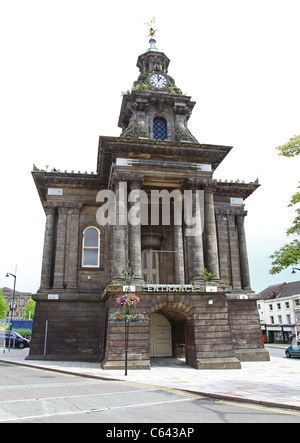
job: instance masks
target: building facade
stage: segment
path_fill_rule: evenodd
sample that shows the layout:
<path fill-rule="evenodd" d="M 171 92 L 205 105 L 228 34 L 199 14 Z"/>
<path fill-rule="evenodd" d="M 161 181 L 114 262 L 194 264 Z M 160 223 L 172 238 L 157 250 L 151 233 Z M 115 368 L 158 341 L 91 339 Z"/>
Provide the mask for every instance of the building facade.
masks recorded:
<path fill-rule="evenodd" d="M 291 343 L 291 340 L 296 336 L 300 337 L 300 281 L 297 282 L 287 283 L 282 283 L 270 286 L 265 289 L 259 294 L 261 298 L 257 303 L 261 326 L 265 342 L 274 343 Z"/>
<path fill-rule="evenodd" d="M 140 72 L 131 92 L 123 96 L 118 126 L 122 129 L 120 137 L 100 137 L 96 174 L 79 174 L 56 171 L 48 172 L 35 168 L 33 176 L 46 216 L 46 223 L 41 282 L 40 288 L 34 299 L 37 303 L 29 358 L 40 358 L 44 355 L 45 332 L 47 323 L 47 351 L 45 358 L 55 359 L 100 360 L 104 369 L 124 368 L 124 325 L 108 321 L 108 316 L 117 309 L 116 300 L 124 290 L 124 271 L 129 264 L 133 278 L 131 285 L 140 299 L 139 309 L 144 315 L 144 322 L 130 325 L 128 357 L 129 367 L 150 369 L 150 357 L 185 357 L 188 364 L 198 368 L 241 368 L 240 361 L 269 359 L 269 355 L 264 348 L 256 304 L 257 296 L 251 291 L 244 222 L 245 212 L 244 202 L 260 185 L 256 182 L 249 183 L 218 181 L 213 178 L 214 171 L 230 152 L 232 147 L 199 143 L 187 126 L 195 104 L 189 96 L 183 95 L 168 72 L 170 59 L 158 50 L 152 37 L 148 51 L 138 57 L 137 66 Z"/>
<path fill-rule="evenodd" d="M 6 314 L 7 319 L 11 318 L 11 316 L 12 306 L 14 309 L 14 319 L 24 319 L 24 312 L 29 300 L 32 298 L 32 294 L 27 292 L 25 292 L 15 291 L 14 304 L 13 301 L 13 289 L 5 287 L 3 289 L 3 293 L 4 299 L 9 309 Z"/>

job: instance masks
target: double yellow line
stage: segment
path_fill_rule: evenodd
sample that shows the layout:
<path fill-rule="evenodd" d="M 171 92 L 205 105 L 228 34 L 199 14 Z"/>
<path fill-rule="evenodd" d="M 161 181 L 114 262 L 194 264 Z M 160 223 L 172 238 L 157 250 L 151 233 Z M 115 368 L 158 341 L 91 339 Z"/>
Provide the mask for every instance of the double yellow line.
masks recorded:
<path fill-rule="evenodd" d="M 233 406 L 237 407 L 241 407 L 245 408 L 254 409 L 271 413 L 283 414 L 288 415 L 300 416 L 300 411 L 296 411 L 292 410 L 277 408 L 273 408 L 265 406 L 251 404 L 238 402 L 234 402 L 219 400 L 215 400 L 215 402 L 220 404 Z"/>

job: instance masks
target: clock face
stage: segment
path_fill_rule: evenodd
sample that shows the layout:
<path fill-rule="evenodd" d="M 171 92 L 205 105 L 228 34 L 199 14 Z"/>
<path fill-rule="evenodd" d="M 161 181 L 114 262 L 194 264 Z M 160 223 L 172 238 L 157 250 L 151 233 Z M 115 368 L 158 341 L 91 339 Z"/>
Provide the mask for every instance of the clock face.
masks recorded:
<path fill-rule="evenodd" d="M 162 74 L 156 73 L 154 74 L 152 74 L 149 79 L 149 83 L 154 87 L 158 89 L 160 89 L 165 88 L 168 84 L 168 80 L 166 76 Z"/>

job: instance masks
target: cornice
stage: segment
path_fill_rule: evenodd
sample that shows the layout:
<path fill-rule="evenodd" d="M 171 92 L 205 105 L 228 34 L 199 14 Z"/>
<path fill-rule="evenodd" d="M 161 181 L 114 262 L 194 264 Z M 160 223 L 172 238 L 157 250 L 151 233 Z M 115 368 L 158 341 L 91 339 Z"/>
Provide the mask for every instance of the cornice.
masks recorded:
<path fill-rule="evenodd" d="M 232 182 L 220 181 L 216 182 L 216 186 L 214 194 L 217 195 L 224 195 L 232 197 L 239 197 L 245 199 L 251 195 L 254 191 L 260 187 L 257 179 L 255 182 L 246 183 L 237 181 L 238 182 Z"/>
<path fill-rule="evenodd" d="M 175 161 L 185 161 L 184 158 L 193 163 L 202 163 L 212 165 L 213 172 L 227 155 L 233 147 L 217 145 L 211 145 L 187 142 L 165 141 L 156 140 L 141 138 L 137 139 L 133 139 L 117 137 L 99 137 L 99 143 L 97 169 L 100 179 L 101 185 L 105 185 L 108 181 L 112 164 L 115 163 L 117 157 L 131 158 L 135 156 L 147 156 L 147 158 L 160 159 L 164 159 L 171 158 Z"/>
<path fill-rule="evenodd" d="M 58 187 L 62 186 L 67 187 L 76 187 L 88 189 L 101 189 L 99 176 L 95 174 L 88 174 L 60 172 L 49 172 L 41 170 L 35 170 L 31 172 L 42 203 L 46 201 L 47 189 L 50 187 Z"/>

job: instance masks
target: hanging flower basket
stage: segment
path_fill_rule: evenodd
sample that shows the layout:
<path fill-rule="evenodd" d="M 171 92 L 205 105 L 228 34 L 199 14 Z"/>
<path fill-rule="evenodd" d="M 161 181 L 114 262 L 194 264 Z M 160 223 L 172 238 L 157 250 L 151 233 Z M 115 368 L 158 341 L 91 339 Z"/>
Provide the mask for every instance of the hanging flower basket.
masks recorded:
<path fill-rule="evenodd" d="M 135 323 L 142 322 L 144 319 L 144 315 L 142 314 L 130 314 L 126 316 L 128 317 L 127 318 L 129 322 Z"/>
<path fill-rule="evenodd" d="M 137 305 L 140 301 L 140 298 L 133 293 L 126 293 L 119 296 L 116 301 L 119 307 L 118 311 L 109 315 L 109 320 L 115 322 L 123 322 L 127 320 L 128 322 L 133 323 L 142 322 L 144 319 L 144 315 L 139 313 L 137 309 Z"/>
<path fill-rule="evenodd" d="M 115 312 L 115 313 L 109 315 L 109 319 L 110 321 L 119 322 L 125 322 L 126 317 L 125 316 L 124 314 L 119 312 Z"/>
<path fill-rule="evenodd" d="M 130 323 L 135 323 L 142 322 L 144 319 L 144 315 L 135 313 L 136 314 L 126 314 L 118 312 L 114 313 L 109 315 L 109 320 L 115 322 L 125 322 L 126 318 Z"/>
<path fill-rule="evenodd" d="M 130 294 L 124 294 L 118 297 L 116 301 L 116 303 L 120 306 L 128 307 L 137 305 L 140 301 L 140 298 L 133 293 L 128 293 Z"/>

